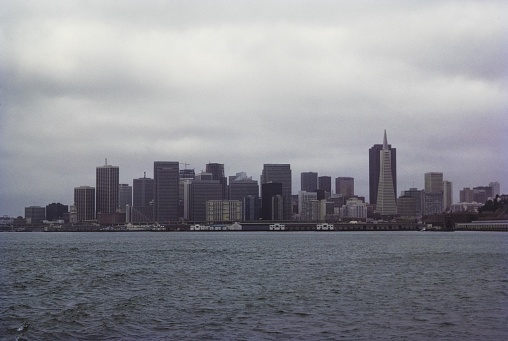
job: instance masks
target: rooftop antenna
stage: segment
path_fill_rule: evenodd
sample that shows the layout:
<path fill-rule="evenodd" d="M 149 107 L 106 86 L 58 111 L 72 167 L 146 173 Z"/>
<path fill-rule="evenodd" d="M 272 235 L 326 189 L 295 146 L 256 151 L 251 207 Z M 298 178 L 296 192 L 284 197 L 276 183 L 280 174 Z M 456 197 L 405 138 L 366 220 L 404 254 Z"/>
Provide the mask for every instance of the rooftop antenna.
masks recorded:
<path fill-rule="evenodd" d="M 146 178 L 146 170 L 144 173 L 144 178 Z"/>
<path fill-rule="evenodd" d="M 107 165 L 107 158 L 105 158 L 105 165 Z"/>

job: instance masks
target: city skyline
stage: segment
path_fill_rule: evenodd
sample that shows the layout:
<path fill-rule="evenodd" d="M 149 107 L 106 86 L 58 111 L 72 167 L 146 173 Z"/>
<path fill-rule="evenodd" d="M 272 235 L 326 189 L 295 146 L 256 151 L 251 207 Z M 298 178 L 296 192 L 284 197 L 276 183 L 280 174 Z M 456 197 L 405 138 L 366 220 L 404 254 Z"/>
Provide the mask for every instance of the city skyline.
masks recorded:
<path fill-rule="evenodd" d="M 150 175 L 154 160 L 176 160 L 199 172 L 210 162 L 224 164 L 226 176 L 244 171 L 258 181 L 265 163 L 291 164 L 293 195 L 300 186 L 300 172 L 317 172 L 319 176 L 355 178 L 355 194 L 369 198 L 368 157 L 365 152 L 379 141 L 380 132 L 388 130 L 390 144 L 397 148 L 397 194 L 412 187 L 423 188 L 423 173 L 443 172 L 445 179 L 452 182 L 454 202 L 462 188 L 501 183 L 501 192 L 507 193 L 508 132 L 508 64 L 506 50 L 508 3 L 501 1 L 392 2 L 387 3 L 327 1 L 309 2 L 171 2 L 148 3 L 105 1 L 97 3 L 71 1 L 23 2 L 6 0 L 0 10 L 2 26 L 0 64 L 0 215 L 23 216 L 23 207 L 57 202 L 72 204 L 74 187 L 95 185 L 94 169 L 106 158 L 120 169 L 120 183 L 132 184 L 132 179 Z"/>

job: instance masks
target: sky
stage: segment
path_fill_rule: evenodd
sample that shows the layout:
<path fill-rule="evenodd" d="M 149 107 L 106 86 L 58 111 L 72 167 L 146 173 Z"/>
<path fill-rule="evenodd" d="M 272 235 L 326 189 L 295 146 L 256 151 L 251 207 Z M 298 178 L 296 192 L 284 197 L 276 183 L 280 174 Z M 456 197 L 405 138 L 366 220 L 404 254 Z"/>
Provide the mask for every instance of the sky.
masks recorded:
<path fill-rule="evenodd" d="M 453 182 L 454 202 L 459 200 L 459 189 L 500 182 L 502 194 L 508 191 L 508 2 L 504 1 L 163 1 L 37 1 L 4 0 L 0 9 L 0 215 L 23 216 L 25 206 L 43 206 L 55 202 L 73 205 L 73 188 L 84 185 L 95 186 L 95 168 L 106 163 L 120 167 L 120 182 L 131 184 L 134 178 L 153 175 L 154 160 L 180 161 L 199 172 L 210 162 L 224 163 L 227 176 L 244 171 L 258 181 L 264 163 L 291 163 L 294 194 L 300 189 L 300 172 L 315 171 L 320 175 L 355 177 L 355 193 L 368 197 L 368 149 L 382 142 L 385 128 L 389 143 L 397 149 L 397 189 L 424 188 L 424 172 L 444 172 L 444 179 Z"/>

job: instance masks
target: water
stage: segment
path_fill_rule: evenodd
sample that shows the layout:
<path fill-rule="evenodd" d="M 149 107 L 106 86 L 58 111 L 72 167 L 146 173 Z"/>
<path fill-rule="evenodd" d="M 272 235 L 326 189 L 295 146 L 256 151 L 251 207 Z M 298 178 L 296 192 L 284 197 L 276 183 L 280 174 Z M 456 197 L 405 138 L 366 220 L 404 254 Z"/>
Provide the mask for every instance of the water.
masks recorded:
<path fill-rule="evenodd" d="M 381 339 L 402 340 L 499 340 L 508 338 L 508 234 L 471 232 L 439 233 L 411 232 L 364 232 L 322 233 L 317 232 L 199 233 L 141 233 L 0 233 L 0 252 L 2 263 L 0 270 L 0 336 L 2 340 L 109 340 L 143 339 L 160 340 L 363 340 Z"/>

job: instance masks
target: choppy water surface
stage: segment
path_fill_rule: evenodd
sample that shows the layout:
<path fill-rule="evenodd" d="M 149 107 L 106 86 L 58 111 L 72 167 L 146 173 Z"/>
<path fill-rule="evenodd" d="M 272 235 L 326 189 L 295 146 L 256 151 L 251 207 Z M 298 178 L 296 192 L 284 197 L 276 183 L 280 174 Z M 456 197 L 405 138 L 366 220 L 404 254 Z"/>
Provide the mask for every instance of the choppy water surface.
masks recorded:
<path fill-rule="evenodd" d="M 336 233 L 298 232 L 286 233 L 153 233 L 0 233 L 0 252 L 2 264 L 0 268 L 0 334 L 2 340 L 14 340 L 18 337 L 27 340 L 163 339 L 178 340 L 333 340 L 343 339 L 366 340 L 378 339 L 423 340 L 500 340 L 508 338 L 508 234 L 498 233 L 353 232 Z"/>

